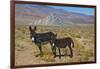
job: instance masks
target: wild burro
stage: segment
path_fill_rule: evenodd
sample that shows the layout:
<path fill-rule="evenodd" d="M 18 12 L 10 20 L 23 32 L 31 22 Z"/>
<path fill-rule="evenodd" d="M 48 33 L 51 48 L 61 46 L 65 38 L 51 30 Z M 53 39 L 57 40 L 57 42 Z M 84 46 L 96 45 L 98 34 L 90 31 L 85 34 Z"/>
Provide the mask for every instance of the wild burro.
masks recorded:
<path fill-rule="evenodd" d="M 52 47 L 52 51 L 54 55 L 55 58 L 56 56 L 56 51 L 58 48 L 59 52 L 59 56 L 60 60 L 62 55 L 61 54 L 60 48 L 66 48 L 68 45 L 68 47 L 70 51 L 70 55 L 71 59 L 73 56 L 73 52 L 72 45 L 74 48 L 74 43 L 72 39 L 73 38 L 68 37 L 62 38 L 57 38 L 57 34 L 56 33 L 55 38 L 53 38 L 51 42 L 50 42 Z"/>
<path fill-rule="evenodd" d="M 33 43 L 34 42 L 36 45 L 36 47 L 37 45 L 40 51 L 40 56 L 44 55 L 43 54 L 42 47 L 42 45 L 50 43 L 51 39 L 52 41 L 52 38 L 56 37 L 55 36 L 53 32 L 49 32 L 37 33 L 36 31 L 37 27 L 35 25 L 33 29 L 30 25 L 29 27 L 30 33 L 30 37 Z"/>

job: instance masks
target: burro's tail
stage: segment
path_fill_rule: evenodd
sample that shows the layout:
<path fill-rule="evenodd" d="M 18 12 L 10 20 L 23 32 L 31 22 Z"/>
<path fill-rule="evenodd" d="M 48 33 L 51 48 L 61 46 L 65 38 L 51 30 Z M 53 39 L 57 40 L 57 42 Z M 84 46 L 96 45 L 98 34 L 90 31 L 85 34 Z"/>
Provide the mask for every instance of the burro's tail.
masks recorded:
<path fill-rule="evenodd" d="M 74 42 L 71 37 L 72 46 L 74 49 Z"/>

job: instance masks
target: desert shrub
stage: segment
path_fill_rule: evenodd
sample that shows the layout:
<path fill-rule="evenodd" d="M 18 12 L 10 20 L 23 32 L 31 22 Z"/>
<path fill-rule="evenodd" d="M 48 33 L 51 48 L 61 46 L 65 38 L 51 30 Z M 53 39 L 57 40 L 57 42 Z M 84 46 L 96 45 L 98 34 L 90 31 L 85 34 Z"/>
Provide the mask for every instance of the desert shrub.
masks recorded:
<path fill-rule="evenodd" d="M 77 38 L 81 38 L 81 35 L 80 34 L 72 33 L 71 32 L 71 36 Z"/>
<path fill-rule="evenodd" d="M 41 56 L 41 59 L 47 62 L 54 62 L 55 60 L 52 53 L 46 53 L 48 54 L 44 54 L 42 58 Z"/>

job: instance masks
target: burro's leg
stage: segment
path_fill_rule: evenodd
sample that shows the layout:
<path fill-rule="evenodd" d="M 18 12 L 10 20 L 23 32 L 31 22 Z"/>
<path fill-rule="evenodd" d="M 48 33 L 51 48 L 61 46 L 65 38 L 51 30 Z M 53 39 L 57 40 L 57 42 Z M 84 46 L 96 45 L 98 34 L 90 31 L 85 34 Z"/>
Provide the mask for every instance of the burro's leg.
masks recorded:
<path fill-rule="evenodd" d="M 38 47 L 40 51 L 40 55 L 42 58 L 43 55 L 41 43 L 40 45 L 39 43 Z"/>
<path fill-rule="evenodd" d="M 61 53 L 60 48 L 58 48 L 59 52 L 59 59 L 61 59 Z"/>
<path fill-rule="evenodd" d="M 67 46 L 69 47 L 70 52 L 70 56 L 72 59 L 73 55 L 73 51 L 71 47 L 71 45 Z"/>

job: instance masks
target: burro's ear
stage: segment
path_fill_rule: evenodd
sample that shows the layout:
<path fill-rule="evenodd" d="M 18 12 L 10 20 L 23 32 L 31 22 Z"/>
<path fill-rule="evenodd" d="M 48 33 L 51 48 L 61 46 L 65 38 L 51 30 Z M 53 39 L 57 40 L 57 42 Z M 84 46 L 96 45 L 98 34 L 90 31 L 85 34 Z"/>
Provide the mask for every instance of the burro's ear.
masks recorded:
<path fill-rule="evenodd" d="M 33 27 L 29 26 L 29 29 L 32 33 L 32 28 Z"/>
<path fill-rule="evenodd" d="M 35 25 L 33 30 L 35 31 L 36 30 L 36 26 Z"/>

